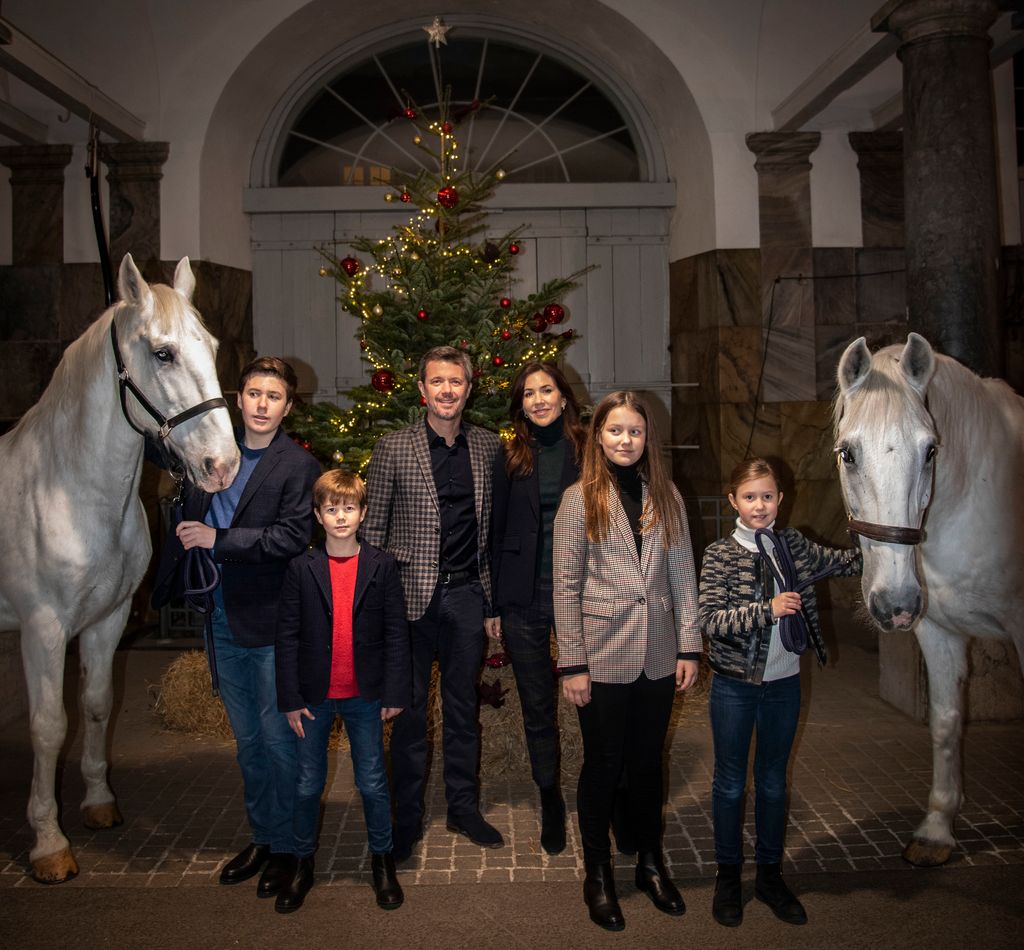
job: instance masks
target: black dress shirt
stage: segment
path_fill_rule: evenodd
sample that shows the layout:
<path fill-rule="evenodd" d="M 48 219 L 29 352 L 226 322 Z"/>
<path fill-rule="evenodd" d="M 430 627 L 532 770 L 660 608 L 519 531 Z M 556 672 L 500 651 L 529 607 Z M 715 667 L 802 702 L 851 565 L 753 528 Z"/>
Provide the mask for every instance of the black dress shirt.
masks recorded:
<path fill-rule="evenodd" d="M 433 475 L 440 508 L 441 537 L 439 570 L 443 573 L 465 572 L 478 573 L 477 525 L 473 477 L 468 444 L 464 433 L 460 430 L 451 446 L 431 428 L 428 421 L 426 425 Z"/>

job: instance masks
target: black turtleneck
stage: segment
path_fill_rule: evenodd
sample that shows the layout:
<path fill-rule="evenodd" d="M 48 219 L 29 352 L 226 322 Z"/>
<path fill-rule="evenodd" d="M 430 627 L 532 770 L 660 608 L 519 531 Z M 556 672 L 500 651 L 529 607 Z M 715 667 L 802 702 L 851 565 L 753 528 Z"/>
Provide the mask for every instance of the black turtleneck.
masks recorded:
<path fill-rule="evenodd" d="M 541 523 L 541 530 L 536 569 L 538 577 L 551 576 L 552 568 L 553 525 L 560 501 L 560 490 L 567 446 L 564 437 L 563 416 L 559 417 L 546 426 L 538 426 L 527 420 L 528 428 L 536 450 L 535 465 L 538 482 Z"/>
<path fill-rule="evenodd" d="M 642 483 L 638 463 L 628 466 L 621 466 L 609 461 L 608 466 L 618 489 L 619 497 L 632 531 L 637 550 L 638 556 L 642 553 L 641 519 L 643 499 L 642 494 Z"/>

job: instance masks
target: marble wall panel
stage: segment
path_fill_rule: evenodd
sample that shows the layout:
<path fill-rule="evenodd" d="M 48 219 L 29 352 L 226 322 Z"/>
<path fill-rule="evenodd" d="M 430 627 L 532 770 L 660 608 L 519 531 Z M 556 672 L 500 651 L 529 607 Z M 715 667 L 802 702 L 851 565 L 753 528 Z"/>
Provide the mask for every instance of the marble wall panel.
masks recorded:
<path fill-rule="evenodd" d="M 829 402 L 833 399 L 836 387 L 836 372 L 839 360 L 846 347 L 860 335 L 856 325 L 844 325 L 836 326 L 819 324 L 815 329 L 816 379 L 816 392 L 818 400 Z"/>
<path fill-rule="evenodd" d="M 718 334 L 719 345 L 716 360 L 718 388 L 717 397 L 722 403 L 751 403 L 756 396 L 762 361 L 762 335 L 759 329 L 751 327 L 722 327 Z"/>
<path fill-rule="evenodd" d="M 686 331 L 694 331 L 698 328 L 701 302 L 697 292 L 697 271 L 698 261 L 702 255 L 698 255 L 669 263 L 669 296 L 670 332 L 673 340 L 678 333 Z"/>
<path fill-rule="evenodd" d="M 708 283 L 710 291 L 713 280 L 715 307 L 715 324 L 721 326 L 759 326 L 761 321 L 761 253 L 756 249 L 718 250 L 713 255 L 714 271 Z"/>
<path fill-rule="evenodd" d="M 906 292 L 906 268 L 904 251 L 897 249 L 872 249 L 864 248 L 857 251 L 857 322 L 868 324 L 880 324 L 906 320 L 907 297 Z"/>
<path fill-rule="evenodd" d="M 687 495 L 718 495 L 721 490 L 721 478 L 719 466 L 720 440 L 720 407 L 715 404 L 690 404 L 682 406 L 674 402 L 672 426 L 673 444 L 695 444 L 700 447 L 695 450 L 679 450 L 672 453 L 673 476 L 681 491 Z"/>
<path fill-rule="evenodd" d="M 854 323 L 856 319 L 856 254 L 854 248 L 814 248 L 813 252 L 814 304 L 816 322 L 837 325 Z"/>
<path fill-rule="evenodd" d="M 16 420 L 38 401 L 49 382 L 64 350 L 57 341 L 7 341 L 0 349 L 0 418 L 9 422 Z"/>
<path fill-rule="evenodd" d="M 100 264 L 81 263 L 63 265 L 60 269 L 59 341 L 66 346 L 81 335 L 106 309 L 106 295 Z M 116 270 L 113 275 L 115 297 L 117 296 L 116 281 Z"/>
<path fill-rule="evenodd" d="M 777 246 L 806 247 L 811 245 L 811 209 L 809 179 L 809 165 L 804 164 L 759 167 L 759 223 L 763 246 Z"/>
<path fill-rule="evenodd" d="M 779 405 L 783 453 L 793 471 L 794 479 L 798 482 L 810 480 L 827 480 L 833 477 L 835 469 L 832 451 L 833 440 L 831 411 L 828 403 L 814 401 L 783 403 Z"/>
<path fill-rule="evenodd" d="M 846 515 L 837 477 L 829 480 L 804 480 L 795 482 L 793 506 L 784 522 L 798 528 L 809 537 L 819 542 L 834 546 L 850 547 L 852 543 L 846 527 Z"/>
<path fill-rule="evenodd" d="M 752 404 L 722 404 L 721 409 L 720 446 L 719 452 L 721 477 L 723 482 L 735 466 L 748 455 L 781 458 L 784 449 L 781 436 L 781 417 L 778 404 L 762 404 L 757 405 L 756 416 Z"/>
<path fill-rule="evenodd" d="M 815 342 L 813 328 L 774 327 L 767 337 L 766 344 L 767 353 L 762 388 L 762 400 L 769 402 L 804 401 L 816 399 L 817 393 L 815 358 Z"/>
<path fill-rule="evenodd" d="M 61 283 L 61 269 L 59 265 L 19 266 L 0 266 L 0 341 L 27 341 L 52 340 L 57 337 L 59 324 L 59 302 Z"/>
<path fill-rule="evenodd" d="M 774 327 L 813 327 L 815 320 L 815 292 L 814 281 L 810 279 L 814 273 L 814 259 L 810 248 L 771 247 L 761 250 L 762 272 L 761 286 L 763 323 Z"/>

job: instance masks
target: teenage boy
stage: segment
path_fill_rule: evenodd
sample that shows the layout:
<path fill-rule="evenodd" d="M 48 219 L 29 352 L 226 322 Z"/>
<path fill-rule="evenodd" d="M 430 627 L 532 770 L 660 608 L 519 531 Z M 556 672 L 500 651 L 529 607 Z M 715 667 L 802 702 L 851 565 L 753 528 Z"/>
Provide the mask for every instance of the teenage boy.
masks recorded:
<path fill-rule="evenodd" d="M 258 357 L 241 372 L 237 399 L 242 418 L 240 471 L 230 488 L 216 494 L 207 494 L 186 483 L 182 521 L 166 542 L 154 587 L 153 604 L 160 605 L 180 590 L 179 564 L 188 548 L 208 548 L 223 573 L 211 618 L 213 650 L 220 691 L 236 741 L 237 759 L 242 773 L 245 804 L 252 842 L 221 869 L 221 884 L 237 884 L 262 872 L 257 888 L 258 897 L 273 897 L 294 875 L 294 849 L 291 820 L 296 776 L 296 740 L 285 718 L 277 711 L 274 657 L 277 602 L 288 561 L 307 547 L 313 530 L 309 494 L 321 468 L 311 455 L 286 436 L 281 426 L 291 407 L 297 381 L 293 368 L 280 358 Z"/>
<path fill-rule="evenodd" d="M 313 487 L 313 510 L 325 533 L 325 543 L 294 558 L 287 569 L 279 606 L 276 651 L 278 705 L 298 739 L 298 778 L 294 804 L 295 876 L 277 896 L 274 909 L 285 914 L 299 909 L 312 885 L 321 799 L 326 782 L 328 741 L 335 716 L 341 716 L 349 740 L 355 781 L 361 795 L 371 857 L 372 883 L 379 907 L 390 910 L 403 904 L 403 892 L 397 880 L 392 852 L 391 808 L 383 745 L 383 723 L 395 717 L 410 703 L 411 667 L 408 627 L 398 565 L 392 556 L 357 540 L 357 532 L 366 514 L 366 489 L 359 476 L 334 469 L 321 476 Z"/>
<path fill-rule="evenodd" d="M 423 833 L 424 791 L 428 763 L 427 698 L 434 656 L 439 657 L 443 722 L 444 778 L 447 802 L 447 828 L 483 847 L 502 847 L 503 836 L 481 816 L 477 772 L 480 750 L 477 685 L 484 654 L 484 627 L 495 631 L 497 620 L 492 609 L 489 546 L 493 461 L 500 444 L 495 433 L 464 422 L 462 414 L 471 390 L 472 365 L 467 353 L 444 345 L 426 352 L 419 365 L 419 389 L 426 408 L 425 418 L 380 438 L 374 446 L 367 474 L 369 509 L 361 537 L 394 555 L 399 562 L 412 642 L 413 684 L 411 705 L 395 724 L 390 744 L 395 807 L 394 860 L 405 861 Z"/>

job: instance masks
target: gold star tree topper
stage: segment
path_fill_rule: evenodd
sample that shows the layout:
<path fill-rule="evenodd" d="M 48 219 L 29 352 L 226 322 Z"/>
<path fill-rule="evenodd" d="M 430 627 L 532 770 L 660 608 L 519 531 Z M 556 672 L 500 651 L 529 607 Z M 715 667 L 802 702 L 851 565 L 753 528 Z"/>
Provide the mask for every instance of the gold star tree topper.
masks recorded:
<path fill-rule="evenodd" d="M 441 44 L 447 45 L 446 34 L 450 29 L 439 16 L 435 16 L 430 26 L 421 28 L 428 34 L 428 42 L 432 42 L 438 50 Z"/>

